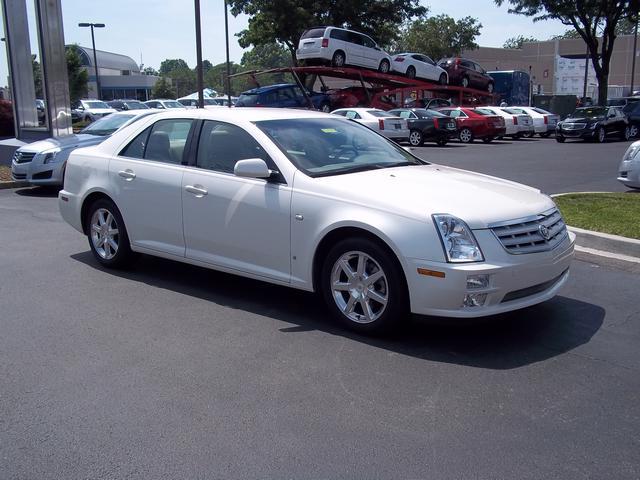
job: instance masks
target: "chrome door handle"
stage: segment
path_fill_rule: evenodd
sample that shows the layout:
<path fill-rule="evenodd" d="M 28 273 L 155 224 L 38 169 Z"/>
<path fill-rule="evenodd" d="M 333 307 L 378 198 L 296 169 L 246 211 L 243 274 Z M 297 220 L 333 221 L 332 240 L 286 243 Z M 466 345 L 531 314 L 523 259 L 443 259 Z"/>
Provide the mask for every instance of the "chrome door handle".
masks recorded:
<path fill-rule="evenodd" d="M 120 171 L 118 172 L 119 176 L 123 177 L 125 180 L 130 181 L 137 177 L 136 176 L 136 175 L 132 170 L 128 169 L 126 170 Z"/>
<path fill-rule="evenodd" d="M 185 190 L 193 194 L 197 197 L 200 198 L 208 194 L 208 192 L 205 188 L 200 185 L 185 185 Z"/>

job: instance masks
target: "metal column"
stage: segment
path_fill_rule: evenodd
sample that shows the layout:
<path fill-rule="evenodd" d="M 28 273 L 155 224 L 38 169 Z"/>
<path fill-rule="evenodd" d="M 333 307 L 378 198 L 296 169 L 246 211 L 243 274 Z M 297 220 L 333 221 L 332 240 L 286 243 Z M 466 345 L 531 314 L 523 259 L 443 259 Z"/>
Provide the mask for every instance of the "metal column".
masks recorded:
<path fill-rule="evenodd" d="M 69 85 L 65 49 L 61 0 L 36 0 L 36 11 L 43 77 L 43 87 L 46 99 L 46 112 L 49 128 L 49 133 L 53 136 L 58 136 L 72 134 L 72 123 L 71 119 Z"/>

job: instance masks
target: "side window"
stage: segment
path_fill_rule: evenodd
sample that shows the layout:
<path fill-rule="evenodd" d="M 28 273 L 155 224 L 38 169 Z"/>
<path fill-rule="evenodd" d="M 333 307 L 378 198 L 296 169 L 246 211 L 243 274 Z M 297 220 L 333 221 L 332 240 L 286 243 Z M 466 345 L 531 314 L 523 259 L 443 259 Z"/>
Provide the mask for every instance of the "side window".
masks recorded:
<path fill-rule="evenodd" d="M 375 48 L 376 46 L 375 42 L 370 38 L 366 36 L 362 35 L 363 43 L 364 46 L 368 48 Z"/>
<path fill-rule="evenodd" d="M 473 70 L 474 68 L 473 64 L 471 62 L 463 60 L 463 61 L 460 62 L 463 67 L 468 68 Z"/>
<path fill-rule="evenodd" d="M 402 118 L 410 118 L 411 114 L 411 112 L 407 111 L 402 111 L 398 113 L 398 116 Z"/>
<path fill-rule="evenodd" d="M 449 116 L 455 118 L 459 117 L 461 112 L 458 110 L 453 110 L 449 112 Z"/>
<path fill-rule="evenodd" d="M 259 158 L 265 160 L 271 169 L 275 169 L 275 165 L 264 150 L 251 135 L 238 126 L 216 121 L 205 121 L 201 131 L 198 148 L 196 167 L 226 173 L 233 173 L 236 162 L 243 159 Z"/>
<path fill-rule="evenodd" d="M 295 96 L 292 88 L 283 88 L 283 89 L 278 90 L 280 99 L 285 101 L 294 100 L 295 100 Z"/>
<path fill-rule="evenodd" d="M 347 111 L 336 111 L 331 113 L 334 113 L 332 114 L 343 116 L 343 117 L 346 116 Z"/>
<path fill-rule="evenodd" d="M 144 155 L 144 151 L 147 143 L 148 137 L 152 127 L 149 127 L 137 136 L 121 151 L 119 155 L 132 158 L 138 158 L 142 159 Z"/>
<path fill-rule="evenodd" d="M 349 42 L 358 45 L 363 45 L 363 38 L 360 34 L 353 32 L 349 32 Z"/>
<path fill-rule="evenodd" d="M 345 117 L 351 119 L 359 119 L 361 118 L 359 114 L 357 112 L 353 111 L 347 111 Z"/>
<path fill-rule="evenodd" d="M 338 29 L 333 29 L 330 34 L 330 38 L 333 38 L 339 40 L 345 41 L 349 41 L 349 37 L 348 32 Z"/>
<path fill-rule="evenodd" d="M 419 117 L 413 112 L 408 112 L 410 113 L 409 118 L 416 119 Z"/>
<path fill-rule="evenodd" d="M 187 119 L 169 119 L 165 120 L 160 120 L 140 134 L 122 151 L 120 155 L 135 158 L 140 158 L 174 164 L 180 164 L 183 158 L 183 154 L 186 142 L 193 120 Z"/>
<path fill-rule="evenodd" d="M 456 111 L 458 112 L 458 116 L 461 118 L 467 118 L 467 115 L 462 111 Z"/>

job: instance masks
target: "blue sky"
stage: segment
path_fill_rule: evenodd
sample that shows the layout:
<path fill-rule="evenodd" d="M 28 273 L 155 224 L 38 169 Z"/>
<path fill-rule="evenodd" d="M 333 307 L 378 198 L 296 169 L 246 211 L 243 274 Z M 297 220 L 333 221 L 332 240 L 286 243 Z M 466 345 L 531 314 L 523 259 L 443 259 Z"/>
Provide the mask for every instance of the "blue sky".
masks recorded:
<path fill-rule="evenodd" d="M 188 0 L 62 0 L 65 38 L 66 43 L 77 43 L 83 46 L 91 47 L 90 29 L 77 27 L 78 22 L 101 22 L 106 24 L 106 28 L 96 30 L 96 48 L 127 55 L 140 62 L 141 54 L 144 65 L 158 68 L 162 60 L 168 58 L 184 58 L 190 66 L 195 66 L 194 17 L 193 1 Z M 505 39 L 519 34 L 545 39 L 565 31 L 567 27 L 558 22 L 539 22 L 534 24 L 530 18 L 508 14 L 506 6 L 497 7 L 493 0 L 436 0 L 429 2 L 423 1 L 433 15 L 444 13 L 457 18 L 470 15 L 479 19 L 483 26 L 478 42 L 483 46 L 501 46 Z M 201 0 L 203 47 L 203 57 L 215 64 L 225 60 L 224 34 L 224 13 L 223 0 Z M 247 18 L 242 16 L 235 18 L 229 14 L 230 44 L 231 60 L 239 62 L 243 52 L 233 35 L 246 27 Z M 0 49 L 0 84 L 5 85 L 7 76 L 6 55 L 4 49 Z M 32 51 L 36 51 L 35 22 L 33 18 L 33 0 L 26 0 L 31 15 Z"/>

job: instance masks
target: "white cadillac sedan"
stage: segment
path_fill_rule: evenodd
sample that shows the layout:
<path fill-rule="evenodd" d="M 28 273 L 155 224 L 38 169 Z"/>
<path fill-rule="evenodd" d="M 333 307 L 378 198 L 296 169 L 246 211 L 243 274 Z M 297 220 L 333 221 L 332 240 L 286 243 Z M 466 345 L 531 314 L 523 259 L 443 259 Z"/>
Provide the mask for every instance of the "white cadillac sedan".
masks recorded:
<path fill-rule="evenodd" d="M 427 163 L 362 125 L 337 116 L 308 111 L 260 108 L 206 110 L 176 110 L 147 117 L 118 132 L 99 145 L 74 151 L 68 161 L 64 187 L 58 197 L 63 218 L 87 238 L 95 258 L 106 267 L 126 267 L 137 253 L 146 253 L 309 291 L 320 292 L 332 313 L 349 327 L 367 333 L 383 331 L 405 318 L 407 313 L 460 317 L 484 316 L 526 307 L 552 298 L 567 280 L 575 238 L 566 228 L 553 200 L 535 189 L 501 179 Z"/>

